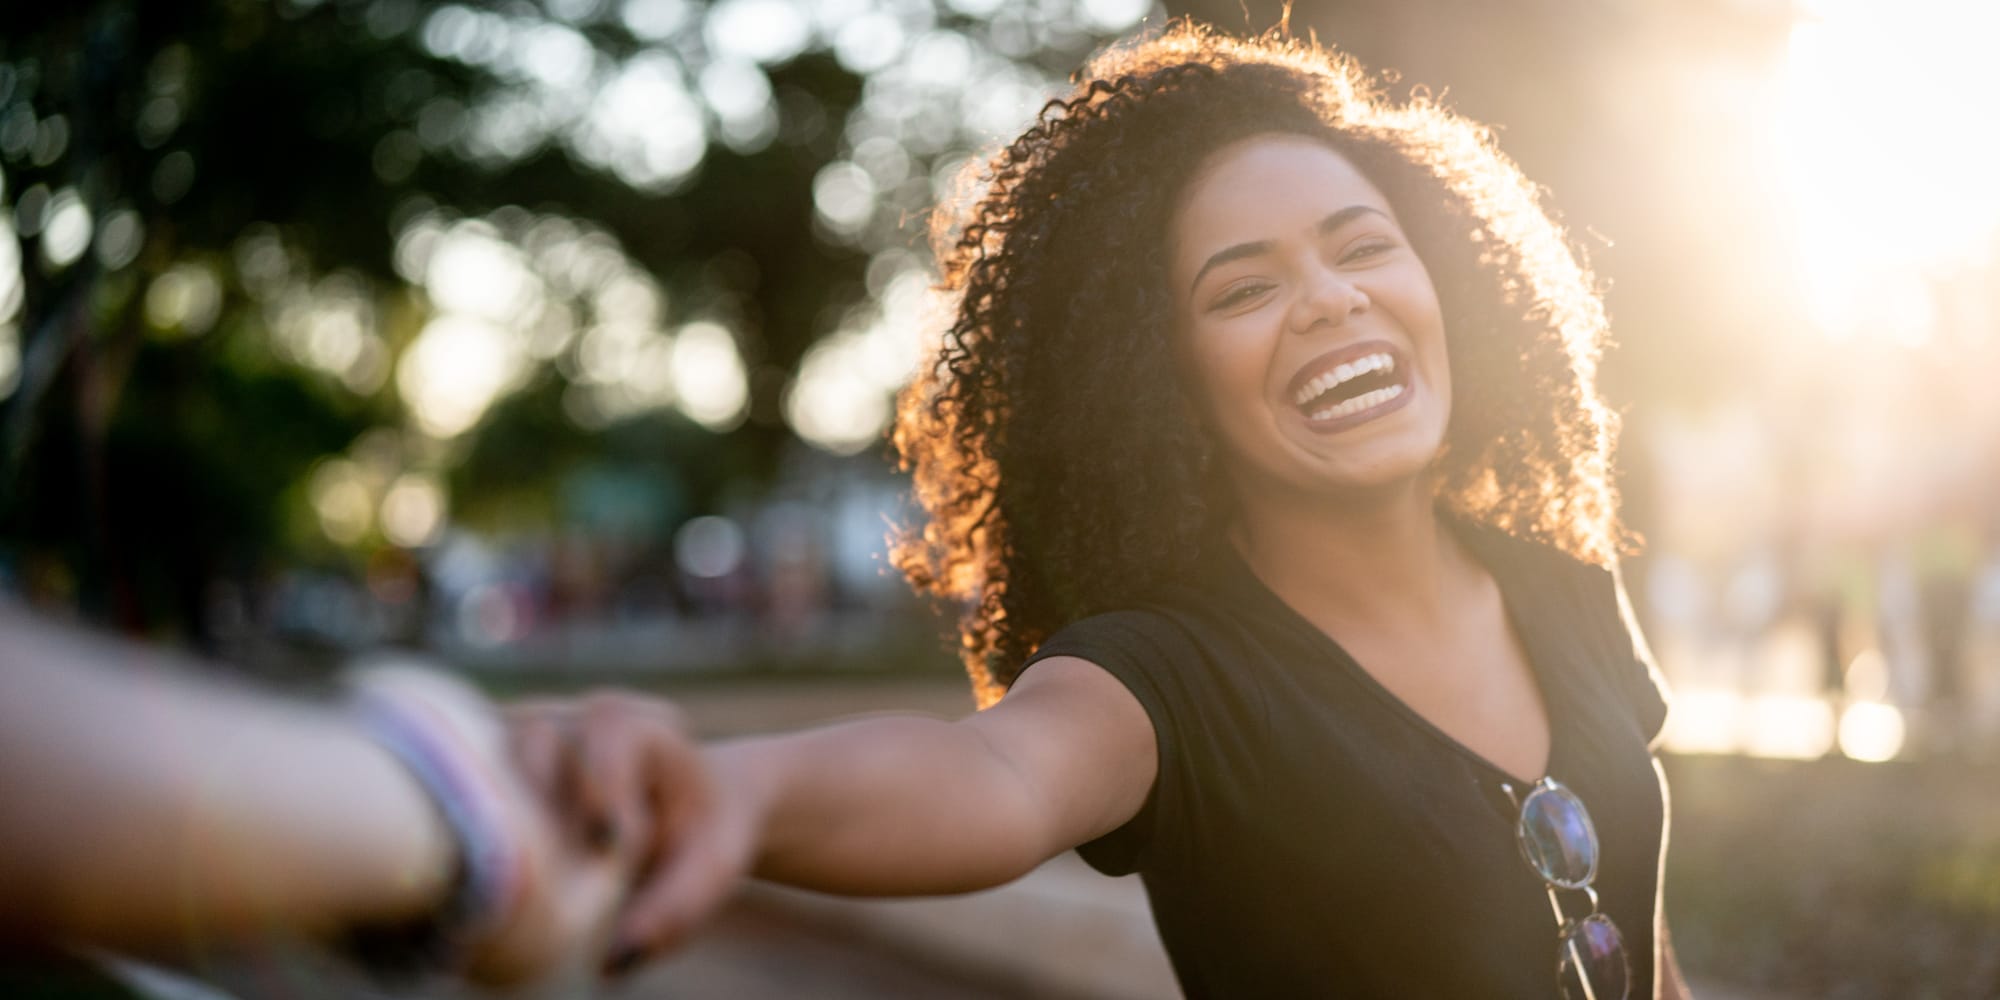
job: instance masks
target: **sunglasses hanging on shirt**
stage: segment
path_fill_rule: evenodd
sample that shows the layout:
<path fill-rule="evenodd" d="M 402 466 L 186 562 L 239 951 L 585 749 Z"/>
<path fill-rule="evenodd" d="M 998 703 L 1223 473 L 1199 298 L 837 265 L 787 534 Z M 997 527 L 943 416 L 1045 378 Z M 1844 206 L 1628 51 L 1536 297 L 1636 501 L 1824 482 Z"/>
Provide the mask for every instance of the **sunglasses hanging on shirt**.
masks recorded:
<path fill-rule="evenodd" d="M 1599 911 L 1597 894 L 1592 885 L 1598 868 L 1599 842 L 1587 809 L 1575 793 L 1551 777 L 1544 776 L 1522 797 L 1510 782 L 1502 787 L 1519 808 L 1515 834 L 1523 857 L 1543 880 L 1558 926 L 1558 983 L 1562 1000 L 1628 1000 L 1631 974 L 1622 936 L 1610 917 Z M 1581 891 L 1589 900 L 1589 912 L 1574 920 L 1565 914 L 1558 890 Z"/>

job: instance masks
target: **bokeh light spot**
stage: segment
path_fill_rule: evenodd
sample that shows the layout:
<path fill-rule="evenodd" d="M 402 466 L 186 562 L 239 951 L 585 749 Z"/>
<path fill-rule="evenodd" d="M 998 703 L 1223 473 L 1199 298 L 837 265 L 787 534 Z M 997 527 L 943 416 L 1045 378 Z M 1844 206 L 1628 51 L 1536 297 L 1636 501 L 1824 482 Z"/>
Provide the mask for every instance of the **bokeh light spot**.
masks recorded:
<path fill-rule="evenodd" d="M 410 472 L 398 478 L 384 496 L 379 513 L 384 536 L 393 544 L 406 548 L 417 548 L 432 544 L 440 534 L 444 524 L 445 500 L 442 487 L 434 477 Z"/>
<path fill-rule="evenodd" d="M 1901 751 L 1905 738 L 1905 726 L 1902 713 L 1892 705 L 1878 702 L 1862 701 L 1848 705 L 1841 715 L 1839 726 L 1839 745 L 1842 753 L 1852 759 L 1869 762 L 1884 762 L 1894 759 Z"/>
<path fill-rule="evenodd" d="M 192 154 L 185 150 L 178 150 L 163 156 L 156 166 L 151 179 L 151 189 L 154 196 L 162 205 L 172 205 L 185 196 L 192 187 L 196 174 L 196 162 Z"/>
<path fill-rule="evenodd" d="M 1664 735 L 1664 744 L 1668 749 L 1681 753 L 1731 753 L 1740 750 L 1743 708 L 1742 699 L 1733 692 L 1687 688 L 1676 692 Z"/>
<path fill-rule="evenodd" d="M 1140 21 L 1151 9 L 1151 0 L 1082 0 L 1082 11 L 1090 27 L 1100 32 L 1119 32 L 1127 30 Z"/>
<path fill-rule="evenodd" d="M 682 328 L 674 340 L 671 363 L 673 390 L 681 410 L 698 423 L 712 430 L 727 430 L 741 422 L 748 399 L 747 375 L 733 336 L 720 325 L 709 322 L 697 322 Z"/>
<path fill-rule="evenodd" d="M 96 251 L 99 262 L 107 272 L 124 268 L 136 259 L 144 243 L 144 228 L 139 213 L 129 208 L 123 208 L 110 213 L 98 231 Z"/>
<path fill-rule="evenodd" d="M 501 240 L 490 225 L 474 221 L 459 224 L 441 236 L 429 258 L 425 273 L 425 287 L 440 310 L 479 317 L 499 324 L 517 318 L 537 295 L 539 283 L 520 251 Z"/>
<path fill-rule="evenodd" d="M 367 534 L 373 519 L 373 505 L 368 487 L 360 467 L 347 459 L 331 459 L 321 463 L 313 473 L 309 483 L 309 498 L 323 531 L 329 539 L 340 545 L 349 546 L 359 543 Z"/>
<path fill-rule="evenodd" d="M 697 578 L 711 579 L 725 576 L 735 571 L 742 563 L 746 547 L 743 531 L 733 520 L 719 516 L 704 516 L 688 520 L 675 535 L 674 546 L 676 563 L 684 573 Z"/>
<path fill-rule="evenodd" d="M 145 300 L 145 310 L 148 321 L 156 330 L 194 335 L 206 332 L 219 318 L 221 306 L 221 287 L 208 267 L 199 263 L 183 262 L 174 266 L 154 279 L 148 289 Z"/>
<path fill-rule="evenodd" d="M 620 8 L 619 17 L 624 26 L 637 38 L 644 41 L 662 41 L 670 38 L 687 24 L 691 5 L 685 0 L 627 0 Z"/>
<path fill-rule="evenodd" d="M 1835 720 L 1832 708 L 1822 698 L 1800 695 L 1765 694 L 1750 699 L 1746 705 L 1743 750 L 1754 756 L 1788 759 L 1819 759 L 1833 749 L 1835 742 Z"/>
<path fill-rule="evenodd" d="M 433 436 L 448 439 L 471 429 L 500 395 L 511 389 L 524 370 L 517 338 L 493 323 L 471 316 L 445 315 L 430 321 L 402 356 L 397 369 L 397 386 L 420 427 Z"/>
<path fill-rule="evenodd" d="M 4 212 L 0 212 L 0 322 L 11 320 L 21 309 L 25 296 L 25 285 L 21 268 L 20 243 Z"/>
<path fill-rule="evenodd" d="M 75 190 L 66 188 L 58 192 L 51 198 L 43 227 L 41 247 L 44 260 L 52 267 L 63 268 L 75 262 L 90 245 L 94 229 L 91 213 Z"/>
<path fill-rule="evenodd" d="M 678 62 L 660 54 L 646 54 L 632 58 L 605 83 L 572 137 L 573 148 L 588 162 L 605 167 L 633 185 L 647 189 L 664 190 L 681 181 L 700 164 L 706 150 L 706 137 L 700 106 L 687 91 Z"/>
<path fill-rule="evenodd" d="M 858 75 L 874 73 L 896 61 L 903 52 L 905 36 L 902 26 L 895 16 L 885 11 L 874 11 L 847 21 L 839 27 L 834 37 L 834 50 L 836 58 L 844 68 Z"/>
<path fill-rule="evenodd" d="M 0 401 L 6 400 L 18 389 L 20 378 L 20 343 L 18 327 L 12 323 L 0 323 Z"/>
<path fill-rule="evenodd" d="M 804 11 L 788 0 L 724 0 L 709 9 L 706 21 L 707 39 L 715 52 L 767 64 L 783 62 L 799 54 L 810 42 L 810 26 Z"/>
<path fill-rule="evenodd" d="M 852 235 L 862 229 L 872 217 L 875 206 L 876 186 L 865 170 L 852 162 L 838 161 L 821 169 L 813 183 L 814 204 L 818 216 L 835 231 L 845 235 Z"/>
<path fill-rule="evenodd" d="M 837 454 L 856 454 L 878 439 L 888 424 L 891 406 L 881 391 L 852 370 L 851 339 L 816 345 L 801 363 L 799 374 L 787 392 L 784 407 L 787 421 L 801 437 L 819 448 Z"/>
<path fill-rule="evenodd" d="M 504 584 L 488 582 L 480 584 L 469 591 L 459 605 L 458 622 L 460 634 L 470 644 L 482 647 L 491 647 L 521 638 L 527 631 L 527 618 L 519 604 Z"/>

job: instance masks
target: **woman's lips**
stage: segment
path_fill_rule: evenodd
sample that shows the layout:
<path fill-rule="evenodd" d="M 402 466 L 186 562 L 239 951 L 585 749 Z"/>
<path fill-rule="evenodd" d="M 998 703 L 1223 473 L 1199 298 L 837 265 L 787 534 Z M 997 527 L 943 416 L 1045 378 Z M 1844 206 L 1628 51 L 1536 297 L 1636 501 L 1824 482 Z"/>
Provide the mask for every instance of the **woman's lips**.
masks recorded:
<path fill-rule="evenodd" d="M 1414 387 L 1405 370 L 1398 369 L 1396 381 L 1387 386 L 1371 390 L 1345 402 L 1304 415 L 1306 428 L 1321 434 L 1333 434 L 1384 417 L 1408 404 L 1414 395 Z"/>
<path fill-rule="evenodd" d="M 1369 340 L 1323 354 L 1302 368 L 1287 385 L 1288 400 L 1303 418 L 1308 428 L 1317 433 L 1334 433 L 1384 416 L 1408 403 L 1415 389 L 1408 357 L 1387 341 Z"/>

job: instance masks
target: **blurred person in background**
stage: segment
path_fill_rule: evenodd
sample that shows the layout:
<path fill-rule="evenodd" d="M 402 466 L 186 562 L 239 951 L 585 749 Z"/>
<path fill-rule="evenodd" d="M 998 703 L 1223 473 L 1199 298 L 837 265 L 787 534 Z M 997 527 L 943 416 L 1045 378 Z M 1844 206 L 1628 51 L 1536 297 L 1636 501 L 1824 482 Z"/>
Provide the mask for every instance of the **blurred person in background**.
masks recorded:
<path fill-rule="evenodd" d="M 1100 55 L 1030 129 L 991 160 L 981 195 L 934 227 L 956 315 L 934 360 L 904 396 L 895 438 L 929 520 L 901 541 L 898 564 L 916 589 L 959 603 L 964 654 L 983 710 L 958 722 L 891 716 L 703 748 L 698 782 L 671 708 L 640 699 L 544 704 L 517 717 L 514 740 L 547 794 L 580 787 L 590 821 L 621 828 L 652 815 L 670 843 L 619 920 L 614 967 L 680 942 L 744 874 L 859 896 L 956 893 L 1008 882 L 1072 847 L 1104 873 L 1140 872 L 1180 983 L 1189 995 L 1685 997 L 1661 912 L 1667 798 L 1653 749 L 1666 701 L 1615 571 L 1624 540 L 1609 472 L 1615 422 L 1593 384 L 1606 322 L 1590 276 L 1489 131 L 1426 100 L 1391 105 L 1350 61 L 1319 48 L 1274 38 L 1239 42 L 1187 23 Z"/>
<path fill-rule="evenodd" d="M 387 972 L 455 971 L 484 984 L 517 985 L 585 971 L 622 884 L 621 853 L 577 829 L 558 827 L 512 772 L 499 718 L 482 697 L 442 674 L 389 665 L 358 674 L 349 704 L 339 706 L 288 700 L 229 684 L 161 653 L 78 633 L 0 604 L 0 904 L 0 991 L 12 996 L 102 980 L 76 954 L 126 953 L 172 961 L 201 958 L 245 943 L 289 937 L 323 941 Z"/>

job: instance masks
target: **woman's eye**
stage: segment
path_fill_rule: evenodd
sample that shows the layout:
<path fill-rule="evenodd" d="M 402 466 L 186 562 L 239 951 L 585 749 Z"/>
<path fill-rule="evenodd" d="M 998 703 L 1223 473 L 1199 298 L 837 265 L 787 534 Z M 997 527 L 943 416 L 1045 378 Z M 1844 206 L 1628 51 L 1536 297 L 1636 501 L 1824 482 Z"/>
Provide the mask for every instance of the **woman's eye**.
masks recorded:
<path fill-rule="evenodd" d="M 1266 290 L 1267 286 L 1260 284 L 1251 284 L 1238 286 L 1229 290 L 1216 300 L 1215 306 L 1219 308 L 1225 308 L 1245 303 Z"/>
<path fill-rule="evenodd" d="M 1391 241 L 1383 240 L 1373 240 L 1358 245 L 1351 249 L 1342 259 L 1342 263 L 1363 260 L 1383 254 L 1393 249 L 1394 245 Z"/>

